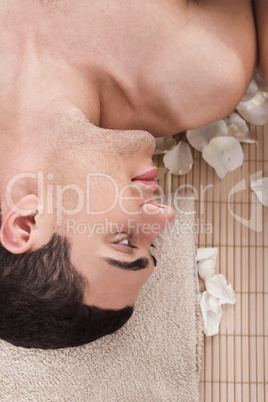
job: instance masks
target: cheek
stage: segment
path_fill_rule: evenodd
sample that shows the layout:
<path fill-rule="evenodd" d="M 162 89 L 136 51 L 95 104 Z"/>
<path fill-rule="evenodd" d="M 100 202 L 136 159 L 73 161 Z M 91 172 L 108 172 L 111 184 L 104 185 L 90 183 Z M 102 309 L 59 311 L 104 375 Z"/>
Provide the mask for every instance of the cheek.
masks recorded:
<path fill-rule="evenodd" d="M 116 208 L 118 204 L 119 194 L 119 181 L 113 174 L 97 173 L 93 173 L 88 176 L 87 180 L 86 199 L 87 215 L 96 219 L 103 219 L 103 215 L 113 212 Z"/>

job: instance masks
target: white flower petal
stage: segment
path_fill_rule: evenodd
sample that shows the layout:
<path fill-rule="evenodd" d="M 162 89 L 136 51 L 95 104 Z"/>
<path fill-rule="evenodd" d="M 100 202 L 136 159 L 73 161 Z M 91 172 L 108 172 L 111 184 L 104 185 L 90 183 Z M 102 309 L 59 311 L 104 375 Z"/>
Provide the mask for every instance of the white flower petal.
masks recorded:
<path fill-rule="evenodd" d="M 204 260 L 197 263 L 197 268 L 199 276 L 204 280 L 209 277 L 213 276 L 216 272 L 216 264 L 213 260 L 207 259 L 209 260 Z"/>
<path fill-rule="evenodd" d="M 209 295 L 207 291 L 205 291 L 202 295 L 200 304 L 201 306 L 201 310 L 203 318 L 204 328 L 204 332 L 207 336 L 211 336 L 217 334 L 219 331 L 220 320 L 221 320 L 223 313 L 223 311 L 220 305 L 218 300 L 212 296 Z"/>
<path fill-rule="evenodd" d="M 170 170 L 171 173 L 175 175 L 180 175 L 187 174 L 191 169 L 193 164 L 193 160 L 190 147 L 189 146 L 186 142 L 182 141 L 180 141 L 177 145 L 165 154 L 163 160 L 165 167 Z"/>
<path fill-rule="evenodd" d="M 209 259 L 214 259 L 216 262 L 216 260 L 218 253 L 218 247 L 204 247 L 200 248 L 197 248 L 196 261 L 199 261 Z"/>
<path fill-rule="evenodd" d="M 256 194 L 259 200 L 264 206 L 268 207 L 268 177 L 265 177 L 258 180 L 254 181 L 253 180 L 250 184 L 251 188 Z"/>
<path fill-rule="evenodd" d="M 197 129 L 192 130 L 188 130 L 186 134 L 188 142 L 196 149 L 201 152 L 202 152 L 204 146 L 208 144 L 211 139 L 216 136 L 221 136 L 228 135 L 228 129 L 226 124 L 224 120 L 219 120 L 221 121 L 214 122 L 210 124 L 203 126 Z"/>
<path fill-rule="evenodd" d="M 257 82 L 256 83 L 255 79 L 252 79 L 252 80 L 249 85 L 249 86 L 246 91 L 242 99 L 242 101 L 247 101 L 251 99 L 255 96 L 259 89 Z"/>
<path fill-rule="evenodd" d="M 253 98 L 247 101 L 241 101 L 237 107 L 238 112 L 240 113 L 242 117 L 250 123 L 256 125 L 265 125 L 268 121 L 268 93 L 262 92 L 263 91 L 258 91 Z"/>
<path fill-rule="evenodd" d="M 197 249 L 197 253 L 196 260 L 198 261 L 197 266 L 198 273 L 200 277 L 204 280 L 209 277 L 215 274 L 216 272 L 216 261 L 218 253 L 218 248 L 199 248 Z"/>
<path fill-rule="evenodd" d="M 176 145 L 176 140 L 172 137 L 161 137 L 155 139 L 156 143 L 156 147 L 154 153 L 156 155 L 160 154 L 164 154 L 167 150 L 169 150 L 174 146 Z"/>
<path fill-rule="evenodd" d="M 213 296 L 209 295 L 209 293 L 207 292 L 209 296 L 208 301 L 208 306 L 210 310 L 211 311 L 215 313 L 217 313 L 219 309 L 220 303 L 219 305 L 219 300 Z"/>
<path fill-rule="evenodd" d="M 257 143 L 256 141 L 251 138 L 250 137 L 250 132 L 247 124 L 243 118 L 237 114 L 238 113 L 232 112 L 225 120 L 228 127 L 228 133 L 229 135 L 234 137 L 235 138 L 240 142 L 251 143 Z"/>
<path fill-rule="evenodd" d="M 260 90 L 264 92 L 268 92 L 268 84 L 266 82 L 258 72 L 255 72 L 254 77 L 254 79 L 258 86 Z"/>
<path fill-rule="evenodd" d="M 242 166 L 244 157 L 242 148 L 239 142 L 235 138 L 231 137 L 216 137 L 212 138 L 208 145 L 206 145 L 203 149 L 202 155 L 206 162 L 214 168 L 218 176 L 222 178 L 230 171 L 234 170 L 241 166 Z"/>
<path fill-rule="evenodd" d="M 225 277 L 221 274 L 218 274 L 213 276 L 206 279 L 205 282 L 206 289 L 209 294 L 219 299 L 219 301 L 220 305 L 228 303 L 229 304 L 234 304 L 236 301 L 235 293 L 232 288 L 231 284 L 227 285 L 227 281 Z"/>

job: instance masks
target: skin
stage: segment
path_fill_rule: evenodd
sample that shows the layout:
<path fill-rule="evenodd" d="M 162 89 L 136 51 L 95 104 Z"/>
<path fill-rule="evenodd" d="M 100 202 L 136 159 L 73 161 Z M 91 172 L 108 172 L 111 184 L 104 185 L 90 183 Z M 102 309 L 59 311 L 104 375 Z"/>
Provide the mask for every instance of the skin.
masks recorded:
<path fill-rule="evenodd" d="M 268 82 L 268 22 L 268 0 L 256 0 L 253 2 L 255 15 L 257 31 L 258 41 L 258 68 L 264 79 Z"/>
<path fill-rule="evenodd" d="M 2 245 L 15 254 L 38 248 L 48 241 L 54 231 L 67 236 L 71 243 L 71 259 L 76 269 L 86 277 L 88 284 L 85 294 L 85 302 L 101 307 L 118 309 L 133 303 L 141 287 L 151 274 L 154 265 L 149 251 L 151 243 L 175 215 L 170 207 L 161 205 L 155 200 L 155 189 L 142 183 L 133 183 L 134 178 L 152 169 L 153 137 L 171 135 L 224 117 L 233 110 L 242 97 L 251 79 L 256 63 L 256 38 L 251 2 L 246 0 L 226 1 L 135 0 L 130 3 L 115 1 L 32 1 L 26 6 L 18 1 L 0 3 L 1 36 L 0 117 L 1 134 L 0 167 L 1 176 L 0 187 L 3 220 L 0 235 Z M 101 214 L 88 214 L 87 205 L 78 208 L 78 188 L 87 195 L 87 173 L 103 174 L 93 180 L 89 200 L 93 211 L 106 211 L 115 199 L 114 189 L 103 175 L 108 175 L 115 181 L 119 192 L 124 189 L 123 207 L 117 196 L 114 208 Z M 37 180 L 26 177 L 16 182 L 12 189 L 12 207 L 5 198 L 7 186 L 13 176 L 21 172 L 39 172 L 44 173 L 44 204 L 40 205 Z M 104 233 L 82 234 L 70 228 L 68 219 L 91 227 L 104 225 L 107 220 L 117 224 L 117 229 L 109 229 Z M 110 264 L 108 258 L 131 264 L 139 258 L 148 259 L 148 267 L 129 271 Z M 57 197 L 57 184 L 63 197 Z M 49 184 L 56 190 L 49 194 Z M 73 187 L 67 191 L 62 191 L 66 185 Z M 134 217 L 131 229 L 128 224 Z M 134 248 L 125 244 L 129 241 Z"/>
<path fill-rule="evenodd" d="M 152 158 L 155 142 L 151 134 L 144 131 L 127 131 L 126 139 L 122 142 L 122 132 L 97 129 L 75 110 L 72 113 L 72 123 L 69 129 L 71 134 L 67 133 L 63 151 L 57 147 L 58 141 L 50 141 L 49 135 L 55 139 L 55 132 L 44 131 L 42 136 L 42 126 L 38 131 L 38 136 L 33 136 L 29 148 L 29 153 L 22 152 L 23 142 L 21 137 L 15 149 L 20 148 L 21 161 L 17 153 L 11 156 L 8 163 L 13 166 L 7 170 L 1 158 L 1 166 L 7 174 L 1 185 L 10 183 L 10 179 L 20 172 L 42 172 L 44 177 L 43 194 L 38 189 L 37 179 L 22 178 L 17 180 L 12 187 L 11 195 L 13 207 L 2 201 L 4 220 L 0 231 L 1 242 L 10 252 L 17 254 L 37 248 L 48 242 L 54 231 L 63 236 L 67 236 L 71 244 L 71 260 L 74 266 L 88 281 L 84 298 L 85 303 L 103 308 L 119 309 L 134 303 L 140 289 L 152 273 L 154 265 L 149 249 L 155 239 L 173 219 L 175 213 L 171 207 L 159 203 L 154 189 L 142 183 L 133 183 L 132 179 L 154 169 Z M 132 264 L 132 269 L 128 270 L 112 265 L 106 259 Z M 38 145 L 39 141 L 51 143 L 48 160 L 44 149 Z M 53 187 L 53 192 L 49 199 L 49 204 L 45 202 L 42 210 L 40 203 L 41 198 L 47 201 L 48 186 Z M 90 193 L 82 204 L 82 208 L 78 207 L 78 194 L 88 195 L 88 187 Z M 147 263 L 139 270 L 139 259 L 146 259 Z M 4 161 L 7 150 L 2 147 L 0 156 Z M 87 187 L 87 172 L 92 175 L 90 179 L 90 186 Z M 91 227 L 85 233 L 83 227 Z M 69 190 L 64 190 L 65 186 L 69 186 Z M 53 175 L 53 180 L 46 178 Z M 134 248 L 129 247 L 128 240 Z M 60 186 L 60 197 L 57 191 Z M 56 157 L 50 157 L 53 152 Z"/>

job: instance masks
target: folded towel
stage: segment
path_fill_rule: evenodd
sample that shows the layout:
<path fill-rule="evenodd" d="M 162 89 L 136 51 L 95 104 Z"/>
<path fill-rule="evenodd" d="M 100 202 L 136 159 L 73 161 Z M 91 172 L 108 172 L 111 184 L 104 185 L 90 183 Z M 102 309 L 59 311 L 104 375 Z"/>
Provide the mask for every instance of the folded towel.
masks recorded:
<path fill-rule="evenodd" d="M 0 359 L 1 363 L 0 376 L 0 400 L 9 402 L 44 401 L 111 402 L 162 401 L 197 402 L 202 348 L 202 320 L 199 307 L 199 297 L 195 264 L 194 201 L 188 198 L 180 198 L 176 210 L 176 219 L 156 241 L 154 252 L 158 263 L 152 276 L 142 289 L 136 302 L 133 316 L 124 327 L 114 334 L 105 337 L 85 346 L 58 350 L 49 350 L 25 349 L 16 347 L 0 340 Z"/>

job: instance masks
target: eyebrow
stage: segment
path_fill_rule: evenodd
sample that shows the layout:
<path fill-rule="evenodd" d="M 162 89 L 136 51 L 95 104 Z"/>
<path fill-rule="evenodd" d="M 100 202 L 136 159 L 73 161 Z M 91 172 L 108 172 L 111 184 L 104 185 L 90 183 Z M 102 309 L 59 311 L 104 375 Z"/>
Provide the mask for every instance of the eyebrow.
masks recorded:
<path fill-rule="evenodd" d="M 138 271 L 144 269 L 145 269 L 149 266 L 149 262 L 148 258 L 144 257 L 141 257 L 131 262 L 109 258 L 104 258 L 105 261 L 110 265 L 121 269 L 133 271 Z M 156 261 L 155 257 L 151 255 L 154 265 L 155 266 L 156 265 Z"/>

